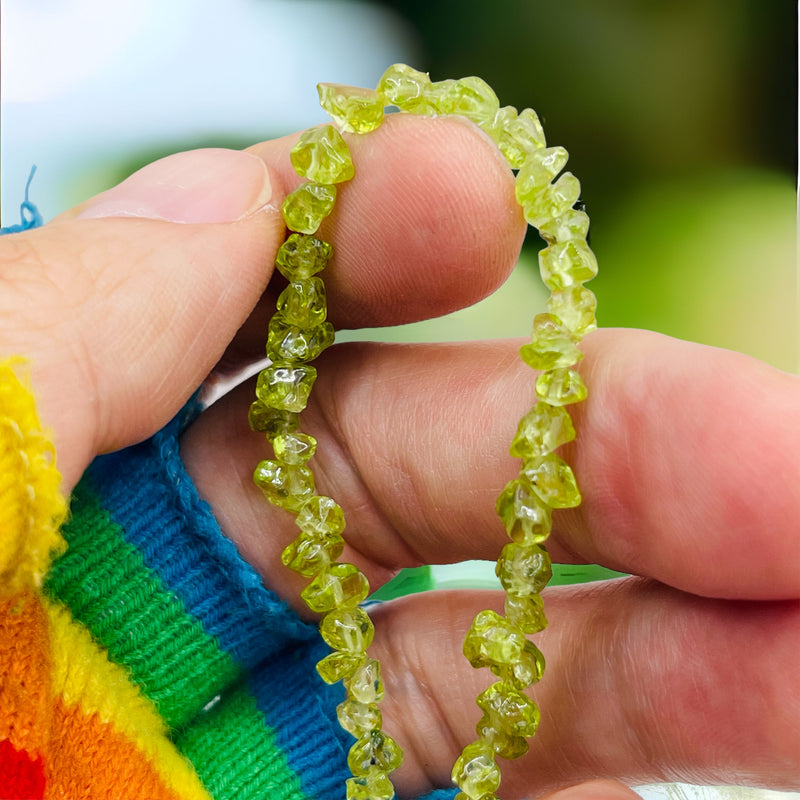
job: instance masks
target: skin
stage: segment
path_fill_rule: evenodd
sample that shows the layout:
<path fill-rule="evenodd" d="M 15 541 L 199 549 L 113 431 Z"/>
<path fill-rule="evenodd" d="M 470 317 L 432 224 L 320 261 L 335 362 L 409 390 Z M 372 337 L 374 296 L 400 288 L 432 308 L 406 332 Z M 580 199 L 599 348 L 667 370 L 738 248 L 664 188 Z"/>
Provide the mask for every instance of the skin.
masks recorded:
<path fill-rule="evenodd" d="M 584 339 L 581 367 L 591 397 L 573 411 L 579 438 L 562 453 L 576 471 L 585 501 L 578 509 L 557 512 L 549 549 L 556 561 L 601 563 L 635 576 L 619 581 L 545 591 L 550 627 L 536 639 L 549 660 L 546 677 L 531 693 L 542 708 L 542 724 L 527 757 L 504 765 L 502 797 L 617 798 L 636 796 L 622 785 L 673 779 L 800 790 L 800 675 L 795 667 L 800 626 L 800 380 L 745 356 L 636 330 L 599 330 Z M 270 172 L 272 198 L 234 221 L 177 224 L 160 219 L 91 216 L 115 195 L 96 197 L 36 231 L 0 238 L 0 355 L 26 354 L 42 418 L 53 432 L 67 492 L 94 455 L 137 442 L 163 426 L 202 381 L 213 388 L 259 358 L 277 290 L 269 282 L 274 254 L 283 237 L 279 202 L 298 182 L 287 157 L 295 136 L 252 147 Z M 336 498 L 348 513 L 346 559 L 356 563 L 378 587 L 403 566 L 495 557 L 507 538 L 493 511 L 494 499 L 519 466 L 506 452 L 518 420 L 532 404 L 532 373 L 517 357 L 519 342 L 497 341 L 463 345 L 346 345 L 333 347 L 318 360 L 319 377 L 302 428 L 320 439 L 314 463 L 318 491 Z M 338 328 L 396 324 L 443 313 L 479 300 L 507 278 L 521 245 L 525 225 L 514 199 L 512 176 L 484 134 L 463 121 L 392 117 L 372 135 L 350 142 L 358 171 L 321 231 L 337 248 L 327 279 L 331 322 Z M 487 674 L 472 670 L 460 654 L 462 636 L 478 609 L 503 607 L 495 593 L 458 591 L 413 596 L 375 608 L 374 655 L 383 661 L 387 695 L 382 707 L 386 729 L 405 746 L 407 762 L 394 775 L 401 796 L 448 784 L 451 763 L 475 732 L 474 696 L 487 685 Z M 250 379 L 213 405 L 184 435 L 181 448 L 187 467 L 227 534 L 276 592 L 304 614 L 298 594 L 304 582 L 279 564 L 281 549 L 296 535 L 291 516 L 267 504 L 250 480 L 254 463 L 267 455 L 265 442 L 245 422 L 254 384 Z"/>

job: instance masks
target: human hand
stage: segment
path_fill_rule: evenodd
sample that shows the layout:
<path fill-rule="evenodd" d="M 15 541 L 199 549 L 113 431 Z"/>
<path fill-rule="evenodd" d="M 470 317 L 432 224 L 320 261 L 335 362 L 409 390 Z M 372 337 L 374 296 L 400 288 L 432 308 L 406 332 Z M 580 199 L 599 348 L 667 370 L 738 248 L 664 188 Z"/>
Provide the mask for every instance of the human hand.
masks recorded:
<path fill-rule="evenodd" d="M 599 562 L 646 578 L 547 592 L 551 628 L 539 638 L 550 668 L 535 693 L 544 718 L 530 755 L 505 769 L 503 796 L 524 796 L 600 775 L 639 782 L 666 778 L 742 782 L 798 788 L 800 733 L 792 703 L 798 688 L 792 664 L 800 615 L 794 523 L 798 517 L 798 380 L 737 355 L 640 332 L 600 331 L 585 339 L 583 369 L 591 398 L 574 412 L 580 436 L 567 455 L 580 480 L 585 502 L 577 511 L 559 512 L 550 546 L 554 560 Z M 259 302 L 283 228 L 275 207 L 296 180 L 288 166 L 289 138 L 253 149 L 269 165 L 274 191 L 272 206 L 230 224 L 178 225 L 144 219 L 75 219 L 74 211 L 32 235 L 0 239 L 4 271 L 2 349 L 30 355 L 42 417 L 53 427 L 66 485 L 71 486 L 94 453 L 129 444 L 153 432 L 171 417 L 213 365 L 227 373 L 259 354 L 271 301 Z M 376 587 L 402 565 L 495 557 L 506 537 L 492 510 L 497 493 L 517 469 L 506 451 L 518 419 L 532 403 L 532 374 L 516 357 L 517 342 L 441 346 L 346 345 L 326 352 L 303 428 L 321 440 L 315 462 L 318 490 L 336 498 L 348 512 L 348 559 L 361 566 Z M 476 300 L 500 283 L 512 265 L 524 230 L 509 175 L 487 141 L 457 120 L 396 119 L 353 146 L 358 175 L 343 193 L 327 233 L 338 249 L 327 277 L 332 319 L 337 327 L 390 324 L 440 313 Z M 487 681 L 460 657 L 460 639 L 477 609 L 499 603 L 493 594 L 449 592 L 408 598 L 376 609 L 376 654 L 384 660 L 386 728 L 406 747 L 407 764 L 394 775 L 403 795 L 447 784 L 450 766 L 478 719 L 471 700 Z M 279 551 L 295 535 L 291 517 L 266 503 L 249 478 L 266 445 L 245 423 L 253 387 L 245 385 L 209 409 L 183 437 L 184 461 L 227 532 L 275 591 L 296 604 L 299 584 L 279 563 Z M 255 209 L 266 203 L 253 174 L 248 198 Z"/>

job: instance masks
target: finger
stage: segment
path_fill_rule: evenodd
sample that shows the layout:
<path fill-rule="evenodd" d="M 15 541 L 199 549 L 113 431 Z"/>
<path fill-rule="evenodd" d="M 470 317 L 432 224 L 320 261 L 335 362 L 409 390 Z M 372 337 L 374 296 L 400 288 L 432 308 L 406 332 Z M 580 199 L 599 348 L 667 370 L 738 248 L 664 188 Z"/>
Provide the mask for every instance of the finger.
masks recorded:
<path fill-rule="evenodd" d="M 598 331 L 585 339 L 586 359 L 581 366 L 591 393 L 587 402 L 573 408 L 579 437 L 564 456 L 574 467 L 584 494 L 579 510 L 555 512 L 555 531 L 549 544 L 554 560 L 598 563 L 658 579 L 682 589 L 711 596 L 765 599 L 800 597 L 800 544 L 795 531 L 800 512 L 800 397 L 800 381 L 741 355 L 636 331 Z M 319 361 L 319 376 L 303 427 L 320 441 L 312 464 L 319 492 L 336 498 L 348 515 L 346 556 L 363 569 L 376 587 L 402 566 L 495 558 L 508 538 L 494 511 L 495 498 L 520 465 L 506 453 L 518 420 L 533 403 L 532 372 L 520 362 L 514 342 L 484 342 L 465 345 L 398 346 L 354 344 L 334 348 Z M 297 535 L 292 516 L 268 504 L 251 482 L 255 463 L 271 455 L 262 436 L 250 432 L 245 419 L 253 388 L 249 384 L 215 406 L 186 433 L 182 446 L 190 473 L 239 549 L 279 593 L 296 604 L 300 584 L 280 563 L 280 551 Z"/>
<path fill-rule="evenodd" d="M 428 118 L 411 115 L 390 115 L 382 126 L 368 136 L 346 135 L 355 167 L 355 178 L 340 186 L 333 214 L 323 222 L 318 235 L 334 244 L 334 256 L 324 274 L 330 305 L 330 317 L 338 329 L 394 325 L 437 316 L 473 303 L 491 293 L 506 279 L 518 256 L 525 230 L 523 215 L 515 199 L 513 174 L 491 139 L 469 121 L 458 117 Z M 292 170 L 288 152 L 296 136 L 256 145 L 252 150 L 275 168 L 286 188 L 294 188 L 302 180 Z M 262 347 L 263 332 L 255 344 Z"/>
<path fill-rule="evenodd" d="M 502 761 L 503 779 L 499 794 L 508 799 L 530 797 L 592 779 L 617 779 L 631 785 L 668 781 L 759 786 L 787 790 L 800 788 L 800 718 L 797 701 L 800 684 L 795 666 L 800 603 L 730 602 L 697 598 L 642 579 L 626 579 L 598 584 L 557 588 L 545 592 L 549 626 L 536 640 L 548 660 L 544 678 L 529 692 L 541 709 L 541 723 L 527 755 L 515 761 Z M 381 705 L 385 729 L 405 748 L 405 764 L 396 774 L 399 793 L 414 797 L 433 787 L 448 785 L 451 766 L 464 745 L 476 739 L 475 729 L 481 714 L 473 698 L 495 680 L 487 670 L 473 670 L 461 653 L 461 640 L 475 613 L 486 607 L 503 610 L 497 593 L 452 591 L 414 595 L 373 609 L 377 635 L 372 650 L 381 661 L 387 696 Z"/>
<path fill-rule="evenodd" d="M 494 144 L 475 126 L 461 118 L 426 118 L 409 115 L 391 115 L 379 129 L 367 136 L 346 136 L 355 166 L 355 178 L 340 186 L 333 214 L 324 221 L 318 236 L 334 244 L 334 255 L 324 273 L 330 320 L 337 329 L 395 325 L 438 316 L 474 303 L 491 293 L 506 279 L 518 256 L 526 226 L 515 198 L 513 175 Z M 234 373 L 263 354 L 265 332 L 283 281 L 277 275 L 258 307 L 234 340 L 219 368 L 222 375 Z M 289 153 L 297 135 L 257 145 L 251 149 L 273 167 L 288 191 L 301 182 L 291 167 Z"/>
<path fill-rule="evenodd" d="M 178 154 L 151 165 L 84 206 L 80 218 L 58 220 L 40 229 L 0 238 L 0 355 L 21 354 L 28 359 L 42 419 L 53 431 L 65 488 L 69 489 L 96 452 L 112 449 L 140 440 L 170 419 L 212 367 L 261 294 L 271 271 L 271 259 L 284 232 L 280 214 L 274 204 L 272 181 L 265 163 L 253 155 L 223 150 L 204 150 Z"/>

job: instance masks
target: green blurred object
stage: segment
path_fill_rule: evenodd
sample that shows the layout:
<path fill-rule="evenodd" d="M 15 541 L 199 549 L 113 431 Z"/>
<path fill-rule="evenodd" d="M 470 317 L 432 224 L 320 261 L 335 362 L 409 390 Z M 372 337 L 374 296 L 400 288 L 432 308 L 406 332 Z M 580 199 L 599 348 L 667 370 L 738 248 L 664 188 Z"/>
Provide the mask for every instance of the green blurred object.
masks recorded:
<path fill-rule="evenodd" d="M 398 575 L 371 595 L 369 599 L 384 601 L 410 594 L 436 589 L 461 588 L 496 588 L 500 591 L 501 587 L 494 573 L 495 566 L 494 562 L 485 561 L 472 561 L 459 564 L 434 567 L 424 566 L 401 570 Z M 625 577 L 625 574 L 597 565 L 552 564 L 553 576 L 549 583 L 550 586 L 584 583 Z"/>
<path fill-rule="evenodd" d="M 403 569 L 390 581 L 382 586 L 370 596 L 368 600 L 385 601 L 406 595 L 434 589 L 431 567 L 427 565 L 414 568 Z"/>

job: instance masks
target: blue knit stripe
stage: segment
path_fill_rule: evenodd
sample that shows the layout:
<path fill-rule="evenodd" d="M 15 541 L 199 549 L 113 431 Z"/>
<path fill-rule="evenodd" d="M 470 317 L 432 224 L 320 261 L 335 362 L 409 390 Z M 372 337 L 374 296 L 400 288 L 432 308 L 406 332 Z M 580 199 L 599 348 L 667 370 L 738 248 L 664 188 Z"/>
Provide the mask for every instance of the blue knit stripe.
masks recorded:
<path fill-rule="evenodd" d="M 294 658 L 286 658 L 252 674 L 249 679 L 251 691 L 269 727 L 274 728 L 276 733 L 276 744 L 285 755 L 288 764 L 299 776 L 303 791 L 314 796 L 316 800 L 342 800 L 344 783 L 350 775 L 346 760 L 347 754 L 355 739 L 340 727 L 336 714 L 336 706 L 346 697 L 341 683 L 330 686 L 324 683 L 315 671 L 315 664 L 330 652 L 326 644 L 321 642 L 316 646 L 304 648 L 296 653 Z M 458 788 L 435 789 L 418 800 L 453 800 Z"/>
<path fill-rule="evenodd" d="M 336 716 L 336 707 L 345 697 L 341 683 L 330 686 L 324 683 L 317 673 L 315 664 L 330 651 L 321 640 L 317 645 L 300 648 L 294 653 L 253 672 L 249 679 L 251 692 L 268 726 L 276 731 L 276 744 L 285 755 L 289 767 L 299 775 L 303 792 L 314 796 L 315 800 L 342 800 L 345 780 L 350 776 L 346 761 L 347 753 L 354 739 L 339 726 Z"/>
<path fill-rule="evenodd" d="M 125 539 L 141 551 L 144 561 L 181 600 L 188 612 L 198 620 L 207 634 L 217 639 L 221 648 L 245 668 L 250 668 L 291 645 L 315 640 L 318 635 L 315 627 L 304 622 L 282 601 L 264 586 L 260 577 L 239 555 L 233 543 L 223 535 L 208 505 L 200 498 L 185 469 L 179 453 L 178 434 L 185 421 L 185 414 L 178 417 L 154 437 L 139 445 L 96 459 L 90 467 L 90 480 L 112 518 L 123 530 Z"/>

